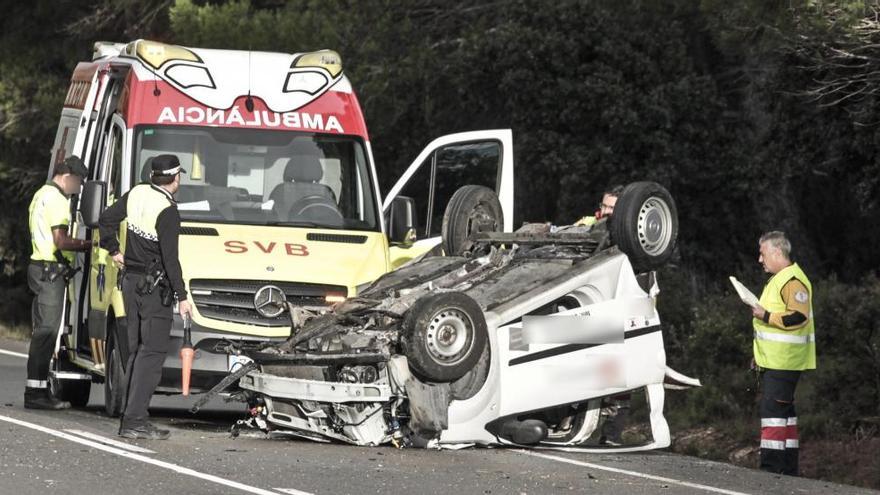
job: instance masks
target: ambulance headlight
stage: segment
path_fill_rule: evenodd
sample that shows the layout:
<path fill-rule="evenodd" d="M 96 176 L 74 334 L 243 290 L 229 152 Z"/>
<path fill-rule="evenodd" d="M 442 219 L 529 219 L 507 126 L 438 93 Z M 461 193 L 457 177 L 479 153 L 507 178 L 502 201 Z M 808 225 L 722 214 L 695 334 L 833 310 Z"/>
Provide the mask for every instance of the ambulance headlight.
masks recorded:
<path fill-rule="evenodd" d="M 207 69 L 202 67 L 184 64 L 174 64 L 165 71 L 165 76 L 176 83 L 183 88 L 187 88 L 199 86 L 215 89 L 216 87 Z"/>
<path fill-rule="evenodd" d="M 337 52 L 330 50 L 323 50 L 315 52 L 307 53 L 301 55 L 296 58 L 290 68 L 320 67 L 327 70 L 332 78 L 336 78 L 342 71 L 342 67 L 341 58 Z"/>
<path fill-rule="evenodd" d="M 328 83 L 326 76 L 318 72 L 312 71 L 296 71 L 288 73 L 283 92 L 288 93 L 298 91 L 304 92 L 313 95 L 321 91 Z"/>
<path fill-rule="evenodd" d="M 124 53 L 129 56 L 135 56 L 150 66 L 154 69 L 158 69 L 166 62 L 170 60 L 181 60 L 201 63 L 202 61 L 195 53 L 183 47 L 146 40 L 139 40 L 128 44 L 125 49 Z"/>

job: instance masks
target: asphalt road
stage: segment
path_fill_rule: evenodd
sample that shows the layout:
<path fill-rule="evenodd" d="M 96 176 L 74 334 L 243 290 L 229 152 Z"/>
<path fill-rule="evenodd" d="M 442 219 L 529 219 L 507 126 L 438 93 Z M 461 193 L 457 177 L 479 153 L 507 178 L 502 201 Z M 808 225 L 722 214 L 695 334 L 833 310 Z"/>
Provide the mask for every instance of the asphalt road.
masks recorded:
<path fill-rule="evenodd" d="M 664 452 L 637 454 L 576 454 L 560 452 L 478 448 L 442 451 L 324 444 L 286 438 L 268 438 L 258 432 L 246 432 L 234 440 L 228 436 L 228 427 L 241 416 L 241 405 L 214 402 L 196 416 L 187 411 L 194 398 L 155 397 L 150 407 L 154 422 L 173 431 L 168 441 L 130 441 L 116 437 L 117 421 L 102 414 L 102 386 L 93 385 L 91 402 L 86 409 L 55 412 L 25 410 L 22 406 L 26 348 L 24 342 L 0 341 L 0 494 L 187 494 L 368 494 L 372 493 L 539 494 L 550 493 L 633 494 L 778 494 L 833 493 L 837 494 L 880 493 L 826 482 L 781 476 Z"/>

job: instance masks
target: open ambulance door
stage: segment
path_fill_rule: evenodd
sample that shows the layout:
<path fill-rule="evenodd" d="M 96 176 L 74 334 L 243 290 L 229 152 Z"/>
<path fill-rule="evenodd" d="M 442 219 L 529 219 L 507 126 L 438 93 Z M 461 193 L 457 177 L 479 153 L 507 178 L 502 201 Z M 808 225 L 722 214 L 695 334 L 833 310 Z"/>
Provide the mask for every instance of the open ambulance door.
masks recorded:
<path fill-rule="evenodd" d="M 512 133 L 510 129 L 456 133 L 440 137 L 431 142 L 416 158 L 386 196 L 383 205 L 386 228 L 391 241 L 390 254 L 391 267 L 394 269 L 438 246 L 441 240 L 441 231 L 445 209 L 451 197 L 460 187 L 471 184 L 485 186 L 495 191 L 499 198 L 504 216 L 504 231 L 511 231 L 513 226 L 513 160 Z M 402 230 L 409 231 L 407 236 Z"/>
<path fill-rule="evenodd" d="M 109 66 L 99 66 L 95 70 L 76 133 L 72 153 L 82 159 L 89 171 L 86 181 L 107 180 L 107 171 L 113 151 L 117 151 L 117 158 L 122 159 L 117 147 L 122 143 L 119 130 L 112 125 L 128 70 Z M 77 253 L 76 266 L 81 268 L 68 286 L 69 318 L 70 331 L 66 336 L 65 346 L 70 350 L 73 362 L 92 371 L 103 362 L 103 335 L 89 335 L 87 319 L 90 307 L 90 282 L 94 282 L 92 275 L 93 253 Z M 80 213 L 79 195 L 72 197 L 73 219 L 70 235 L 80 239 L 92 239 L 95 229 L 85 224 Z M 124 135 L 124 125 L 120 134 Z"/>

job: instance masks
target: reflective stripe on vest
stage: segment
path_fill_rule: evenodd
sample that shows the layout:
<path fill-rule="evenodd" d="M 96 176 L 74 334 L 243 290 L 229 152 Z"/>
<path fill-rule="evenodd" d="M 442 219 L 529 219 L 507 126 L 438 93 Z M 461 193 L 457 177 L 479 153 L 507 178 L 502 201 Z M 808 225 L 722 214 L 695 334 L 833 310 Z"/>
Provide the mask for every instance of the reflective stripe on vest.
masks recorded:
<path fill-rule="evenodd" d="M 755 331 L 754 338 L 758 340 L 763 340 L 788 343 L 793 344 L 807 344 L 815 341 L 815 334 L 805 335 L 789 335 Z"/>
<path fill-rule="evenodd" d="M 162 211 L 172 205 L 170 195 L 149 184 L 140 184 L 132 189 L 129 193 L 126 206 L 128 225 L 128 230 L 140 237 L 157 243 L 158 239 L 156 227 L 158 217 Z"/>
<path fill-rule="evenodd" d="M 786 312 L 786 305 L 782 298 L 782 289 L 792 278 L 797 279 L 806 287 L 810 295 L 810 306 L 807 323 L 801 328 L 794 330 L 786 330 L 774 327 L 758 319 L 753 319 L 754 334 L 753 349 L 756 364 L 762 368 L 782 370 L 797 370 L 816 369 L 815 332 L 812 304 L 813 290 L 809 280 L 797 264 L 792 264 L 774 275 L 768 282 L 759 300 L 761 306 L 771 313 Z"/>

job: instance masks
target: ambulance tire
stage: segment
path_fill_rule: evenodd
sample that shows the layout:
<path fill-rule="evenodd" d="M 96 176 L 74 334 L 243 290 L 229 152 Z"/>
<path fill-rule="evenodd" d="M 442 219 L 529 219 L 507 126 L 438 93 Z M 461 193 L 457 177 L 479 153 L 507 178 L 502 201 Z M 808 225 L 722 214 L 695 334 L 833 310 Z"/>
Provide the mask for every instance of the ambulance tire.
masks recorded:
<path fill-rule="evenodd" d="M 60 379 L 55 377 L 50 372 L 49 383 L 49 389 L 51 394 L 59 400 L 69 402 L 73 407 L 80 408 L 84 408 L 88 403 L 92 384 L 90 380 L 68 379 Z M 68 361 L 67 352 L 60 352 L 57 362 L 54 358 L 50 369 L 60 372 L 67 372 L 82 373 L 83 371 Z"/>
<path fill-rule="evenodd" d="M 626 186 L 619 197 L 609 220 L 611 239 L 629 258 L 635 273 L 641 273 L 657 269 L 669 261 L 673 254 L 678 234 L 678 221 L 676 205 L 669 192 L 662 186 L 654 182 L 635 182 Z"/>
<path fill-rule="evenodd" d="M 427 295 L 417 300 L 405 315 L 402 330 L 401 341 L 403 354 L 408 358 L 409 365 L 414 374 L 424 380 L 431 382 L 452 382 L 463 377 L 477 365 L 488 344 L 488 332 L 482 310 L 472 298 L 460 292 L 442 292 Z"/>
<path fill-rule="evenodd" d="M 472 185 L 467 185 L 458 189 L 453 195 L 446 208 L 443 219 L 441 233 L 441 245 L 446 255 L 460 255 L 469 245 L 468 238 L 471 234 L 479 232 L 499 232 L 503 230 L 504 222 L 503 211 L 499 200 L 494 191 L 484 186 Z"/>
<path fill-rule="evenodd" d="M 125 389 L 123 355 L 122 351 L 117 343 L 117 337 L 115 332 L 116 324 L 111 322 L 112 327 L 107 329 L 110 337 L 107 342 L 106 355 L 104 387 L 104 411 L 110 417 L 117 417 L 121 414 L 125 404 Z M 116 320 L 111 316 L 110 321 Z"/>

